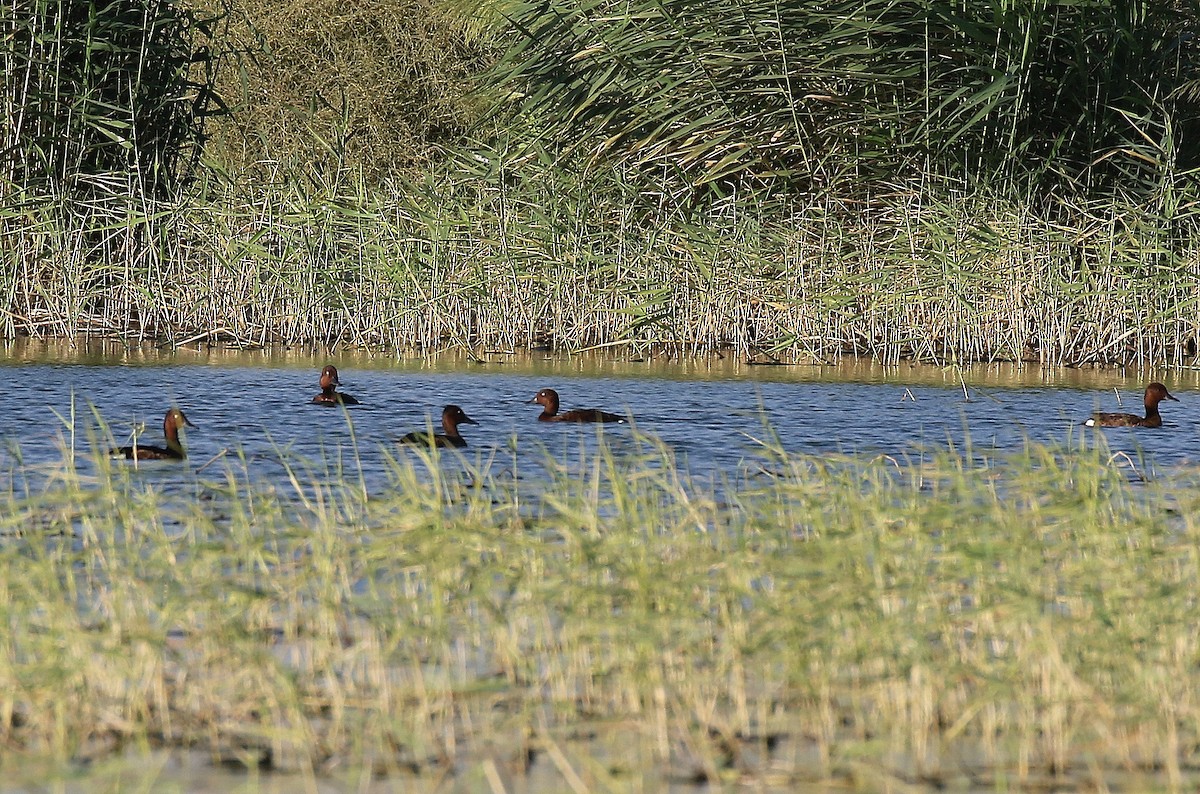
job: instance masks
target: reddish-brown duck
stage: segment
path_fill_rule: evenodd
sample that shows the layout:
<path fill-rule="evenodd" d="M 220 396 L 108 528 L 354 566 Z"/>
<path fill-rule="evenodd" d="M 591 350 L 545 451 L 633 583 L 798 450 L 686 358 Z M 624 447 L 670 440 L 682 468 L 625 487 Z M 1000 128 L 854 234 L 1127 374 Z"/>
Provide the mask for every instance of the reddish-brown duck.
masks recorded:
<path fill-rule="evenodd" d="M 429 431 L 417 431 L 411 432 L 401 438 L 399 443 L 422 445 L 429 445 L 439 447 L 452 447 L 459 448 L 467 446 L 467 441 L 462 437 L 458 428 L 460 424 L 468 424 L 479 425 L 476 421 L 470 418 L 458 405 L 451 404 L 444 407 L 441 420 L 444 434 L 436 434 Z"/>
<path fill-rule="evenodd" d="M 1127 413 L 1096 413 L 1084 422 L 1084 426 L 1121 427 L 1158 427 L 1162 426 L 1162 420 L 1158 407 L 1160 402 L 1164 400 L 1179 401 L 1171 395 L 1162 383 L 1155 382 L 1148 385 L 1145 391 L 1144 397 L 1145 417 Z"/>
<path fill-rule="evenodd" d="M 182 460 L 186 458 L 186 452 L 179 437 L 179 431 L 186 426 L 195 427 L 179 408 L 171 408 L 164 417 L 163 430 L 166 442 L 166 447 L 136 444 L 122 447 L 112 450 L 113 457 L 135 460 Z"/>
<path fill-rule="evenodd" d="M 319 381 L 321 393 L 313 397 L 311 403 L 325 406 L 354 405 L 360 404 L 359 400 L 348 394 L 335 391 L 340 384 L 337 369 L 331 365 L 327 365 L 322 370 Z"/>
<path fill-rule="evenodd" d="M 625 422 L 624 417 L 597 409 L 576 409 L 559 413 L 560 400 L 557 392 L 553 389 L 547 388 L 540 390 L 529 403 L 543 406 L 543 411 L 537 419 L 544 422 L 595 423 L 610 423 Z"/>

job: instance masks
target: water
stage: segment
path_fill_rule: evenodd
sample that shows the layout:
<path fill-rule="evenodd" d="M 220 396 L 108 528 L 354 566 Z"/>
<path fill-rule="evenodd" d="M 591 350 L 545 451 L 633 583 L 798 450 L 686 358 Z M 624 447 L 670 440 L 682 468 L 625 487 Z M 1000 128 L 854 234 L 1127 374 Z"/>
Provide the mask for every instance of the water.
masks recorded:
<path fill-rule="evenodd" d="M 527 403 L 538 389 L 549 386 L 560 391 L 564 409 L 589 406 L 632 415 L 639 430 L 660 439 L 696 477 L 732 474 L 758 457 L 772 432 L 784 449 L 795 453 L 887 455 L 903 460 L 950 448 L 988 455 L 1018 450 L 1028 441 L 1059 443 L 1093 435 L 1079 423 L 1095 410 L 1118 410 L 1115 387 L 1125 399 L 1121 410 L 1138 411 L 1145 377 L 1123 377 L 1113 372 L 1041 372 L 1036 369 L 984 368 L 963 372 L 932 367 L 891 368 L 850 363 L 837 367 L 752 367 L 729 360 L 675 363 L 498 356 L 483 364 L 452 358 L 404 362 L 381 358 L 327 358 L 289 352 L 277 355 L 213 351 L 69 351 L 10 347 L 0 362 L 9 384 L 3 437 L 19 446 L 25 466 L 60 460 L 56 437 L 69 432 L 55 414 L 68 417 L 74 405 L 77 449 L 88 450 L 87 435 L 97 427 L 89 406 L 104 417 L 117 444 L 128 443 L 131 426 L 145 422 L 141 443 L 161 444 L 162 415 L 171 404 L 183 408 L 196 427 L 186 437 L 193 468 L 223 455 L 243 453 L 258 476 L 283 479 L 282 460 L 334 461 L 357 480 L 359 468 L 370 491 L 388 487 L 386 453 L 407 454 L 394 441 L 408 431 L 438 423 L 443 404 L 459 403 L 480 425 L 461 428 L 470 443 L 466 459 L 504 466 L 516 452 L 525 470 L 546 451 L 559 460 L 572 460 L 601 433 L 619 445 L 632 431 L 625 426 L 562 425 L 535 421 L 540 408 Z M 1200 459 L 1200 442 L 1191 415 L 1197 373 L 1164 378 L 1181 403 L 1164 403 L 1165 426 L 1159 430 L 1113 429 L 1103 431 L 1112 450 L 1163 468 L 1191 464 Z M 338 364 L 344 387 L 364 404 L 343 410 L 310 405 L 322 363 Z M 147 468 L 169 478 L 179 465 L 158 463 Z"/>

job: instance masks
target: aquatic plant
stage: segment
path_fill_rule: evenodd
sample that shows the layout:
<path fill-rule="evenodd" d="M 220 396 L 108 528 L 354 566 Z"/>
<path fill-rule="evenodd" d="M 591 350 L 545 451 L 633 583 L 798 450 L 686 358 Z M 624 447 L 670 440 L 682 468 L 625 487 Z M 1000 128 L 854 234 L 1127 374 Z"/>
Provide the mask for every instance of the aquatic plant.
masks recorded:
<path fill-rule="evenodd" d="M 693 211 L 664 198 L 659 209 L 612 198 L 638 189 L 616 170 L 587 176 L 553 169 L 535 170 L 519 183 L 499 186 L 507 161 L 497 160 L 477 172 L 410 183 L 385 198 L 365 196 L 335 181 L 318 193 L 270 187 L 253 199 L 236 197 L 215 185 L 207 201 L 184 207 L 149 205 L 106 233 L 104 247 L 94 248 L 69 212 L 45 205 L 22 221 L 21 245 L 2 253 L 11 263 L 1 281 L 10 311 L 0 317 L 0 335 L 104 335 L 174 346 L 201 340 L 252 346 L 305 343 L 397 349 L 511 350 L 546 344 L 567 352 L 596 347 L 629 349 L 639 354 L 702 354 L 727 350 L 768 360 L 827 361 L 846 354 L 937 362 L 1030 361 L 1052 365 L 1183 365 L 1195 362 L 1200 274 L 1194 214 L 1162 225 L 1132 205 L 1081 207 L 1071 217 L 1049 222 L 1027 206 L 981 195 L 943 202 L 913 194 L 857 211 L 826 198 L 791 204 L 787 212 L 738 197 Z M 131 262 L 120 252 L 136 249 L 144 253 Z"/>
<path fill-rule="evenodd" d="M 1193 785 L 1198 720 L 1194 594 L 1198 570 L 1195 472 L 1130 486 L 1125 463 L 1098 447 L 1030 447 L 1006 460 L 950 452 L 911 460 L 810 458 L 766 444 L 754 465 L 724 483 L 694 483 L 653 439 L 543 463 L 550 479 L 535 494 L 517 492 L 520 459 L 442 468 L 433 450 L 395 460 L 392 487 L 367 495 L 352 474 L 308 478 L 292 463 L 290 486 L 251 481 L 235 462 L 220 476 L 170 473 L 161 479 L 89 458 L 73 429 L 65 434 L 62 463 L 39 473 L 9 469 L 7 498 L 0 501 L 0 610 L 7 629 L 0 644 L 0 731 L 6 768 L 48 755 L 63 761 L 101 760 L 132 747 L 191 747 L 224 761 L 319 776 L 343 768 L 376 775 L 456 775 L 480 783 L 521 777 L 542 764 L 575 790 L 621 784 L 656 787 L 670 781 L 737 781 L 787 787 L 811 781 L 921 782 L 965 786 L 1103 785 L 1119 780 L 1177 788 Z"/>
<path fill-rule="evenodd" d="M 24 96 L 15 75 L 39 76 L 38 63 L 65 59 L 84 36 L 52 35 L 58 6 L 11 6 L 16 34 L 5 41 L 7 170 L 0 181 L 0 337 L 102 335 L 172 346 L 202 340 L 257 347 L 274 343 L 420 350 L 615 349 L 641 355 L 721 352 L 768 361 L 826 361 L 844 354 L 953 363 L 1004 360 L 1056 365 L 1192 365 L 1196 360 L 1200 265 L 1194 123 L 1193 9 L 1157 7 L 1117 16 L 1077 3 L 1006 7 L 971 29 L 967 10 L 933 5 L 898 23 L 912 4 L 867 4 L 830 29 L 846 6 L 746 7 L 758 16 L 740 18 L 728 6 L 687 3 L 650 7 L 621 25 L 594 1 L 537 22 L 555 36 L 530 43 L 532 6 L 513 6 L 512 29 L 493 5 L 465 17 L 439 5 L 426 26 L 397 22 L 433 6 L 408 1 L 372 9 L 330 3 L 314 10 L 313 25 L 290 25 L 298 11 L 244 1 L 235 14 L 203 16 L 161 3 L 165 27 L 128 31 L 125 17 L 95 17 L 91 39 L 124 58 L 117 75 L 141 74 L 139 36 L 165 35 L 159 102 L 121 111 L 160 110 L 186 132 L 172 158 L 156 159 L 155 136 L 121 134 L 87 102 L 113 89 L 81 94 L 83 129 L 16 125 L 68 90 L 39 82 Z M 821 84 L 820 63 L 792 58 L 803 37 L 766 37 L 807 20 L 828 33 L 825 53 L 859 79 L 852 106 L 801 97 L 806 119 L 790 114 L 796 79 Z M 492 35 L 513 47 L 498 67 L 496 111 L 469 134 L 463 131 L 479 114 L 464 88 L 489 60 Z M 1075 110 L 1091 118 L 1057 143 L 1029 119 L 1048 91 L 1055 92 L 1056 130 Z M 1044 66 L 1081 47 L 1067 85 L 1050 86 Z M 665 50 L 680 100 L 644 68 Z M 401 95 L 417 84 L 437 88 L 402 102 L 373 98 L 373 85 Z M 104 191 L 44 190 L 38 178 L 53 174 L 60 185 L 101 185 Z M 179 116 L 189 85 L 212 106 Z M 595 28 L 597 49 L 554 48 Z M 212 134 L 202 168 L 195 158 L 201 119 Z M 804 159 L 804 153 L 826 139 L 834 143 L 821 163 Z M 903 96 L 887 100 L 890 75 L 881 65 L 893 64 Z M 1142 96 L 1140 69 L 1153 71 L 1158 88 Z M 108 54 L 87 74 L 106 87 Z M 43 173 L 37 152 L 66 146 Z M 932 63 L 925 77 L 910 75 L 913 58 Z M 722 15 L 716 38 L 704 36 L 710 14 Z M 1092 34 L 1105 45 L 1093 52 L 1075 39 Z M 384 65 L 379 54 L 395 46 L 406 55 Z M 712 62 L 714 83 L 688 67 Z M 133 188 L 162 171 L 174 172 L 145 190 Z M 311 107 L 295 107 L 297 93 L 317 96 Z M 413 129 L 411 147 L 397 138 L 406 123 Z M 640 50 L 636 40 L 649 29 L 658 35 Z M 295 148 L 273 148 L 287 132 Z M 979 162 L 957 156 L 979 146 Z M 712 46 L 715 60 L 691 53 Z"/>
<path fill-rule="evenodd" d="M 212 34 L 215 17 L 205 17 L 175 0 L 128 0 L 64 3 L 36 0 L 3 4 L 0 20 L 7 34 L 0 49 L 0 64 L 5 77 L 0 102 L 0 190 L 7 211 L 28 209 L 42 200 L 79 203 L 78 212 L 119 199 L 174 197 L 197 166 L 202 150 L 202 125 L 208 114 L 220 111 L 220 103 L 204 76 L 212 52 L 203 45 Z"/>
<path fill-rule="evenodd" d="M 511 105 L 555 145 L 590 159 L 614 158 L 658 173 L 677 170 L 685 184 L 760 189 L 783 183 L 792 190 L 859 198 L 913 186 L 922 191 L 973 190 L 978 184 L 1009 195 L 1055 194 L 1073 199 L 1094 191 L 1145 194 L 1200 163 L 1198 107 L 1185 87 L 1200 71 L 1195 39 L 1200 27 L 1194 8 L 1168 2 L 1101 0 L 1092 3 L 858 0 L 782 4 L 768 0 L 700 2 L 696 0 L 531 0 L 499 3 L 510 20 L 509 48 L 490 75 Z"/>

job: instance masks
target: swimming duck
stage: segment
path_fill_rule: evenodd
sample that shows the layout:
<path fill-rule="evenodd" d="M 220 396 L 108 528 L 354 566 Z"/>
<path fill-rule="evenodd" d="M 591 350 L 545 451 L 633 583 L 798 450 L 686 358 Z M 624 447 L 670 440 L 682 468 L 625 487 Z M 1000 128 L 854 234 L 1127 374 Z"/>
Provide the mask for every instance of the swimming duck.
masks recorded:
<path fill-rule="evenodd" d="M 430 445 L 438 447 L 466 447 L 467 443 L 458 430 L 459 424 L 471 424 L 478 425 L 479 423 L 469 417 L 458 405 L 451 404 L 444 407 L 441 420 L 445 434 L 435 434 L 429 431 L 418 431 L 410 432 L 400 439 L 400 443 L 424 445 Z"/>
<path fill-rule="evenodd" d="M 1084 422 L 1084 426 L 1121 427 L 1159 427 L 1163 424 L 1158 408 L 1159 403 L 1164 400 L 1179 401 L 1171 395 L 1162 383 L 1155 382 L 1148 385 L 1144 395 L 1145 417 L 1127 413 L 1096 413 Z"/>
<path fill-rule="evenodd" d="M 348 394 L 337 392 L 336 387 L 340 385 L 337 369 L 331 365 L 327 365 L 322 370 L 319 381 L 321 393 L 313 397 L 311 403 L 326 406 L 349 405 L 355 405 L 360 404 L 359 400 Z"/>
<path fill-rule="evenodd" d="M 597 409 L 576 409 L 559 414 L 559 394 L 554 389 L 546 388 L 540 390 L 529 403 L 543 405 L 543 412 L 538 416 L 538 421 L 549 422 L 564 422 L 585 423 L 589 422 L 606 423 L 625 422 L 624 417 Z"/>
<path fill-rule="evenodd" d="M 179 437 L 179 431 L 186 426 L 195 427 L 179 408 L 171 408 L 164 417 L 163 430 L 166 441 L 166 447 L 136 444 L 122 447 L 112 450 L 112 456 L 132 460 L 186 460 L 186 452 Z"/>

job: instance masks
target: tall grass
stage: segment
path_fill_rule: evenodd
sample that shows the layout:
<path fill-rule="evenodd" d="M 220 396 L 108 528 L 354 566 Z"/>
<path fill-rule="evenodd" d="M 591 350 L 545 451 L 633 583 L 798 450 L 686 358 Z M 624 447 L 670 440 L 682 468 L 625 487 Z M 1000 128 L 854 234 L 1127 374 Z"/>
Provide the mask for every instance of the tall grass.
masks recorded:
<path fill-rule="evenodd" d="M 566 467 L 547 460 L 545 487 L 517 494 L 512 480 L 481 469 L 463 481 L 405 457 L 393 465 L 394 486 L 365 498 L 354 482 L 296 479 L 296 489 L 252 482 L 234 466 L 225 476 L 153 475 L 65 458 L 43 485 L 0 502 L 0 610 L 7 628 L 0 646 L 0 729 L 7 765 L 34 758 L 100 759 L 133 747 L 193 747 L 230 762 L 320 775 L 329 770 L 366 767 L 375 775 L 489 774 L 517 780 L 539 762 L 586 788 L 685 780 L 791 786 L 815 780 L 983 786 L 1104 785 L 1119 778 L 1181 787 L 1191 778 L 1196 744 L 1194 586 L 1198 571 L 1193 473 L 1132 488 L 1103 449 L 1030 447 L 1010 460 L 981 460 L 950 455 L 900 467 L 890 460 L 814 459 L 764 447 L 761 473 L 714 488 L 690 482 L 650 439 L 636 455 L 603 446 Z"/>
<path fill-rule="evenodd" d="M 854 354 L 933 361 L 1021 360 L 1052 364 L 1193 365 L 1196 355 L 1197 203 L 1191 10 L 1112 2 L 1116 16 L 1073 3 L 1007 5 L 974 26 L 974 6 L 887 4 L 780 7 L 669 3 L 617 18 L 603 5 L 485 7 L 469 18 L 423 3 L 279 8 L 241 2 L 202 12 L 170 3 L 113 3 L 85 18 L 53 6 L 6 5 L 6 181 L 0 184 L 0 336 L 99 334 L 171 345 L 200 340 L 412 349 L 610 348 L 671 355 L 729 350 L 756 360 L 809 361 Z M 512 45 L 487 94 L 466 94 L 500 36 Z M 482 96 L 497 101 L 496 112 L 466 137 Z M 1054 87 L 1047 68 L 1070 51 L 1067 81 Z M 45 64 L 79 67 L 56 84 Z M 104 116 L 110 93 L 129 102 Z M 196 169 L 201 132 L 213 134 Z"/>
<path fill-rule="evenodd" d="M 0 59 L 5 74 L 0 119 L 0 183 L 7 208 L 15 210 L 44 196 L 86 205 L 124 196 L 170 197 L 191 174 L 200 154 L 200 130 L 205 114 L 213 109 L 214 98 L 202 76 L 207 50 L 200 48 L 213 20 L 202 18 L 170 0 L 120 0 L 108 3 L 11 0 L 2 6 L 0 24 L 6 33 Z"/>
<path fill-rule="evenodd" d="M 245 199 L 216 187 L 197 206 L 151 205 L 149 212 L 113 219 L 101 246 L 73 228 L 71 211 L 47 206 L 23 231 L 20 248 L 7 250 L 5 335 L 108 335 L 167 344 L 219 340 L 247 346 L 300 343 L 426 350 L 457 346 L 479 353 L 548 344 L 562 350 L 623 346 L 641 354 L 701 354 L 728 349 L 757 360 L 811 361 L 858 353 L 887 361 L 1030 361 L 1053 365 L 1195 363 L 1200 269 L 1193 215 L 1164 226 L 1132 206 L 1079 207 L 1067 221 L 1050 223 L 1026 205 L 976 195 L 939 203 L 915 194 L 863 209 L 826 199 L 792 203 L 788 211 L 739 196 L 697 210 L 662 194 L 651 207 L 638 179 L 616 169 L 575 176 L 558 168 L 528 169 L 525 178 L 509 178 L 508 162 L 498 155 L 486 172 L 405 184 L 385 198 L 364 196 L 360 184 L 331 182 L 319 192 L 275 187 Z"/>
<path fill-rule="evenodd" d="M 1136 194 L 1162 183 L 1172 169 L 1200 166 L 1196 105 L 1182 88 L 1194 77 L 1196 12 L 1164 2 L 1104 0 L 1098 3 L 853 0 L 813 3 L 663 1 L 634 2 L 539 0 L 503 5 L 511 19 L 511 46 L 492 74 L 522 112 L 558 144 L 589 157 L 615 157 L 653 169 L 676 168 L 695 184 L 738 181 L 860 196 L 895 184 L 950 180 L 1025 195 L 1031 190 L 1075 193 L 1095 187 Z"/>

